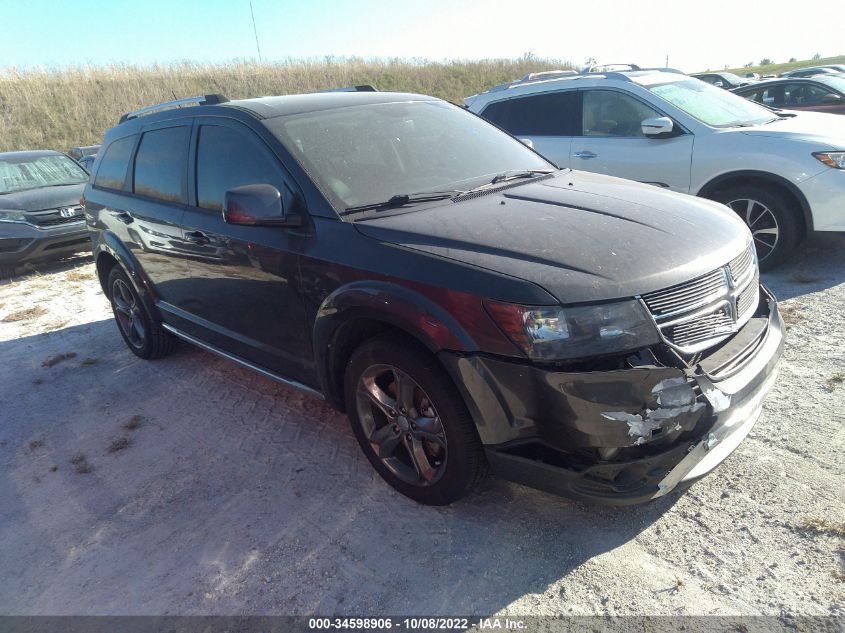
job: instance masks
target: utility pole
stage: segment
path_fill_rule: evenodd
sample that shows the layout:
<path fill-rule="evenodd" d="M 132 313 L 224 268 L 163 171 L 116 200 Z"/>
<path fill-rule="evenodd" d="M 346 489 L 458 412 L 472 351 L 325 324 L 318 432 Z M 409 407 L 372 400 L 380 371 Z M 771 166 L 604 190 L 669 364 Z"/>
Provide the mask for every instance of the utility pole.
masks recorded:
<path fill-rule="evenodd" d="M 669 66 L 669 55 L 667 54 L 666 56 L 665 67 L 668 68 Z"/>
<path fill-rule="evenodd" d="M 256 26 L 253 9 L 252 0 L 249 0 L 249 3 L 252 21 L 254 33 L 255 40 L 258 54 L 259 62 L 261 63 L 263 62 L 259 43 Z"/>

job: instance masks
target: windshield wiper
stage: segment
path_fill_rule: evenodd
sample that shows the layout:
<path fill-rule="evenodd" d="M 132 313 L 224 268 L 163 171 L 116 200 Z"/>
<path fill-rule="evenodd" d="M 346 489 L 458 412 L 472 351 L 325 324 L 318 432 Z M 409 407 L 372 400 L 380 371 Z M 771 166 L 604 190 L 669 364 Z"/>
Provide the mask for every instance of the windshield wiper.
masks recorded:
<path fill-rule="evenodd" d="M 512 180 L 521 179 L 532 178 L 539 175 L 543 175 L 552 173 L 556 170 L 550 169 L 530 169 L 526 170 L 511 170 L 497 174 L 488 182 L 464 192 L 455 197 L 459 198 L 465 195 L 481 191 L 501 183 Z"/>
<path fill-rule="evenodd" d="M 460 194 L 465 193 L 461 190 L 447 190 L 449 191 L 426 192 L 411 194 L 398 194 L 393 196 L 386 201 L 371 203 L 349 207 L 339 212 L 340 217 L 370 210 L 379 210 L 393 208 L 416 203 L 448 199 Z"/>

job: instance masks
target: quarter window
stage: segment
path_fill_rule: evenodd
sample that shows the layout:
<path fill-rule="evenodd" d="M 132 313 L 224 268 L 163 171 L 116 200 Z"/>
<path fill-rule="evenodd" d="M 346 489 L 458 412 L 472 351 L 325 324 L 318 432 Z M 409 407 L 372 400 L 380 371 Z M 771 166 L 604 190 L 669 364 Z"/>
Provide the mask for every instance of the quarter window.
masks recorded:
<path fill-rule="evenodd" d="M 292 193 L 280 172 L 280 168 L 257 141 L 253 141 L 242 133 L 230 127 L 203 125 L 200 129 L 197 153 L 197 170 L 196 177 L 198 206 L 217 211 L 222 211 L 226 191 L 236 187 L 253 184 L 269 184 L 274 186 L 281 192 L 285 206 L 290 207 Z"/>
<path fill-rule="evenodd" d="M 141 195 L 170 202 L 186 203 L 185 177 L 187 164 L 187 150 L 190 128 L 186 126 L 181 126 L 148 131 L 143 136 L 136 156 L 134 170 L 134 192 Z"/>
<path fill-rule="evenodd" d="M 605 90 L 592 90 L 584 92 L 583 111 L 583 132 L 585 136 L 639 137 L 643 136 L 641 124 L 643 120 L 661 116 L 658 112 L 636 99 L 620 92 Z"/>
<path fill-rule="evenodd" d="M 133 135 L 116 140 L 111 143 L 103 154 L 94 182 L 95 186 L 113 189 L 123 189 L 132 152 L 137 137 Z"/>
<path fill-rule="evenodd" d="M 579 93 L 574 90 L 570 91 L 549 93 L 505 100 L 491 104 L 484 110 L 483 117 L 516 136 L 578 136 L 578 111 Z"/>

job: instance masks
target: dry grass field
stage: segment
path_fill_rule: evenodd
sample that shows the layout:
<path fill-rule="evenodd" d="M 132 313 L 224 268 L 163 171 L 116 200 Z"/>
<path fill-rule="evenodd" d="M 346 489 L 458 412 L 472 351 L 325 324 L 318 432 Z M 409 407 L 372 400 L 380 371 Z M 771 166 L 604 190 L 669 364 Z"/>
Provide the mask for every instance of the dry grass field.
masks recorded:
<path fill-rule="evenodd" d="M 566 62 L 525 57 L 513 60 L 449 61 L 440 63 L 393 60 L 328 59 L 319 61 L 293 61 L 277 64 L 261 64 L 249 62 L 215 65 L 189 63 L 150 67 L 128 66 L 88 67 L 18 71 L 14 69 L 0 69 L 0 151 L 42 148 L 65 150 L 73 146 L 99 143 L 105 130 L 114 125 L 122 114 L 146 105 L 173 99 L 219 92 L 231 98 L 310 92 L 341 86 L 371 84 L 382 90 L 417 92 L 459 102 L 466 96 L 532 72 L 570 67 Z"/>

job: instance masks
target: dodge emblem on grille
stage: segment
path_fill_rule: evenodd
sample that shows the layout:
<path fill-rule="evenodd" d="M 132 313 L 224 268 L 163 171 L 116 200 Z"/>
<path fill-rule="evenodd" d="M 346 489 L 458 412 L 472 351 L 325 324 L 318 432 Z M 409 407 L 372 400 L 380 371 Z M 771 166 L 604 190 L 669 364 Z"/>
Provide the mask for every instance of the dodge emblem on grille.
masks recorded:
<path fill-rule="evenodd" d="M 78 213 L 77 209 L 73 208 L 63 207 L 58 210 L 61 217 L 68 218 L 75 217 Z"/>
<path fill-rule="evenodd" d="M 693 354 L 709 347 L 737 331 L 749 321 L 759 302 L 759 278 L 756 255 L 750 244 L 746 249 L 727 264 L 695 279 L 644 295 L 641 299 L 650 311 L 665 341 L 685 354 Z"/>

